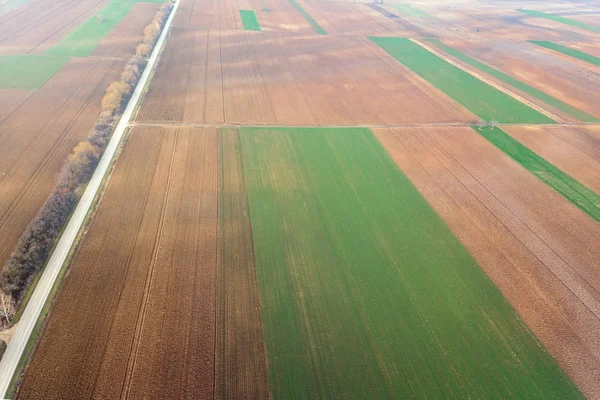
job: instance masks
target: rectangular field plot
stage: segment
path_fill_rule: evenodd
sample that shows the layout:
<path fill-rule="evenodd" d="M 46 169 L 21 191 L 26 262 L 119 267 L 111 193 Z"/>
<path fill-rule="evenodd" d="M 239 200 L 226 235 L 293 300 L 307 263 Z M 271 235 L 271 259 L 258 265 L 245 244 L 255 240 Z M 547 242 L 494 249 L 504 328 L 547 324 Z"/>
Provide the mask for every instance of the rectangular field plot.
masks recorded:
<path fill-rule="evenodd" d="M 207 123 L 302 125 L 332 125 L 387 124 L 427 122 L 475 122 L 477 117 L 393 59 L 387 53 L 365 39 L 356 39 L 343 36 L 303 35 L 278 35 L 261 32 L 176 29 L 173 32 L 156 75 L 137 118 L 138 122 L 161 121 Z"/>
<path fill-rule="evenodd" d="M 17 54 L 41 54 L 82 23 L 106 5 L 107 1 L 89 0 L 82 0 L 73 2 L 50 0 L 32 0 L 23 6 L 0 15 L 0 54 L 12 53 Z"/>
<path fill-rule="evenodd" d="M 389 156 L 370 131 L 363 128 L 256 128 L 240 128 L 261 301 L 261 307 L 269 372 L 269 388 L 274 398 L 292 398 L 300 392 L 307 398 L 354 397 L 488 398 L 492 397 L 579 398 L 578 391 L 517 315 L 496 287 Z"/>
<path fill-rule="evenodd" d="M 370 37 L 371 40 L 403 64 L 467 108 L 481 118 L 488 121 L 495 120 L 505 123 L 553 123 L 553 120 L 494 87 L 484 82 L 434 54 L 413 41 L 404 38 L 384 37 Z"/>
<path fill-rule="evenodd" d="M 66 158 L 77 143 L 87 137 L 100 112 L 101 100 L 107 86 L 119 77 L 125 63 L 113 60 L 91 59 L 75 59 L 70 61 L 39 90 L 35 92 L 25 91 L 24 99 L 18 97 L 24 93 L 15 93 L 13 98 L 13 91 L 0 90 L 0 105 L 5 101 L 4 96 L 11 96 L 11 100 L 17 101 L 17 105 L 7 105 L 14 109 L 0 117 L 0 265 L 4 265 L 15 247 L 19 238 L 28 224 L 35 217 L 46 198 L 54 187 L 56 178 Z"/>
<path fill-rule="evenodd" d="M 75 256 L 69 273 L 57 298 L 19 392 L 21 398 L 176 398 L 199 399 L 212 397 L 214 385 L 214 362 L 217 277 L 218 165 L 217 132 L 213 129 L 173 129 L 150 128 L 134 130 L 118 163 L 88 233 Z"/>
<path fill-rule="evenodd" d="M 462 40 L 443 40 L 445 44 L 498 70 L 505 73 L 529 86 L 561 101 L 598 119 L 600 115 L 600 82 L 591 70 L 595 67 L 556 52 L 547 50 L 532 43 L 516 43 L 491 41 L 485 42 L 478 42 Z"/>
<path fill-rule="evenodd" d="M 600 225 L 470 128 L 401 128 L 376 130 L 376 135 L 403 171 L 497 286 L 527 324 L 587 397 L 593 398 L 600 389 L 600 347 L 597 342 L 597 333 L 600 328 L 600 275 L 597 269 L 600 250 L 594 243 L 600 235 Z M 569 152 L 557 155 L 565 144 L 557 144 L 554 138 L 541 145 L 534 145 L 540 138 L 523 141 L 536 150 L 543 146 L 548 148 L 544 156 L 561 166 L 576 165 L 577 149 L 584 149 L 596 140 L 593 131 L 548 127 L 541 131 L 534 130 L 532 134 L 551 133 L 569 144 Z M 510 127 L 508 131 L 520 140 L 526 132 L 518 133 L 521 128 Z M 594 152 L 589 157 L 599 157 Z"/>

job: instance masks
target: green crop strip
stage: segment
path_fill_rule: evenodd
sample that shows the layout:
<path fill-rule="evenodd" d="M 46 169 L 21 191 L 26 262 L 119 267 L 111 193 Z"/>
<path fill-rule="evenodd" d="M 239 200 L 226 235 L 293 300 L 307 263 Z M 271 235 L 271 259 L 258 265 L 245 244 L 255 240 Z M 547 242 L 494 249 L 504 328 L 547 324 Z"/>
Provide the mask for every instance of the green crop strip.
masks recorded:
<path fill-rule="evenodd" d="M 600 196 L 565 173 L 541 157 L 500 129 L 488 127 L 482 128 L 473 127 L 473 129 L 528 170 L 553 189 L 575 205 L 595 220 L 600 222 Z"/>
<path fill-rule="evenodd" d="M 318 34 L 325 35 L 328 33 L 311 17 L 295 0 L 289 0 L 293 7 L 308 21 Z"/>
<path fill-rule="evenodd" d="M 390 4 L 388 5 L 399 11 L 409 16 L 418 17 L 429 17 L 429 14 L 426 13 L 410 5 L 396 4 Z"/>
<path fill-rule="evenodd" d="M 137 0 L 128 0 L 118 1 L 116 0 L 111 2 L 87 20 L 74 29 L 46 52 L 49 55 L 74 56 L 85 57 L 91 55 L 99 44 L 110 32 L 131 10 Z M 151 3 L 163 3 L 165 0 L 150 0 Z"/>
<path fill-rule="evenodd" d="M 38 89 L 60 69 L 69 59 L 68 57 L 54 56 L 20 55 L 0 55 L 0 89 Z"/>
<path fill-rule="evenodd" d="M 468 64 L 473 66 L 490 75 L 522 91 L 567 114 L 572 116 L 580 121 L 587 122 L 600 122 L 600 119 L 595 117 L 545 93 L 514 78 L 473 58 L 463 53 L 448 46 L 436 39 L 426 39 L 430 42 L 452 56 Z"/>
<path fill-rule="evenodd" d="M 545 399 L 582 398 L 577 389 L 518 316 L 496 287 L 390 157 L 371 131 L 365 128 L 311 128 L 243 127 L 240 131 L 261 303 L 261 311 L 268 364 L 269 388 L 274 398 L 512 398 Z"/>
<path fill-rule="evenodd" d="M 31 1 L 32 0 L 10 0 L 2 4 L 0 4 L 0 14 L 2 14 L 19 7 Z"/>
<path fill-rule="evenodd" d="M 577 50 L 548 41 L 542 41 L 530 40 L 530 42 L 537 45 L 554 51 L 559 52 L 564 54 L 584 61 L 597 66 L 600 66 L 600 58 Z"/>
<path fill-rule="evenodd" d="M 576 27 L 593 32 L 600 33 L 600 27 L 595 26 L 578 21 L 552 14 L 550 14 L 534 10 L 528 10 L 520 9 L 519 11 L 534 17 L 544 18 Z"/>
<path fill-rule="evenodd" d="M 495 88 L 485 83 L 457 67 L 449 63 L 408 39 L 392 37 L 369 37 L 372 41 L 410 69 L 442 91 L 459 103 L 484 120 L 496 120 L 506 123 L 537 123 L 552 124 L 553 120 Z"/>
<path fill-rule="evenodd" d="M 245 31 L 246 30 L 248 30 L 261 31 L 261 28 L 254 11 L 250 10 L 239 10 L 240 14 Z"/>

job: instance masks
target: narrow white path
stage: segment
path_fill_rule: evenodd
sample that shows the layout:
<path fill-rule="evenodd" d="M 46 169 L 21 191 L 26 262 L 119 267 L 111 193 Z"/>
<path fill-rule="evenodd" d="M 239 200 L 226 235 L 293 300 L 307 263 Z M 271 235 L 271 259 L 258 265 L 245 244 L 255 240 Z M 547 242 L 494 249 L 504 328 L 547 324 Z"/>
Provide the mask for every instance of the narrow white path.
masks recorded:
<path fill-rule="evenodd" d="M 57 277 L 80 229 L 123 136 L 153 68 L 158 60 L 160 51 L 179 5 L 180 0 L 177 0 L 152 53 L 129 102 L 84 193 L 62 235 L 26 307 L 15 332 L 0 363 L 0 398 L 5 398 L 6 392 L 32 332 Z"/>

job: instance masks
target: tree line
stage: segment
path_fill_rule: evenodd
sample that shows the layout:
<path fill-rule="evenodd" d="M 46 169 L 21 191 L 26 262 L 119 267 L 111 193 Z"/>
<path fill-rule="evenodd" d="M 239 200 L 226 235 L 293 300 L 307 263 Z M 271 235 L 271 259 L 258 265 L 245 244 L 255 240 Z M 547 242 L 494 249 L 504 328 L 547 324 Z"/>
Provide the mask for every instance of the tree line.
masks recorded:
<path fill-rule="evenodd" d="M 136 48 L 135 55 L 128 61 L 118 81 L 114 82 L 109 85 L 101 102 L 101 112 L 88 137 L 76 146 L 66 160 L 59 174 L 55 187 L 46 200 L 36 217 L 32 220 L 19 240 L 16 249 L 0 271 L 0 299 L 2 303 L 0 309 L 0 325 L 9 325 L 16 309 L 35 276 L 45 265 L 64 225 L 78 202 L 79 190 L 90 178 L 122 113 L 136 86 L 147 63 L 147 59 L 155 45 L 174 4 L 171 0 L 159 8 L 152 21 L 144 30 L 143 41 Z"/>

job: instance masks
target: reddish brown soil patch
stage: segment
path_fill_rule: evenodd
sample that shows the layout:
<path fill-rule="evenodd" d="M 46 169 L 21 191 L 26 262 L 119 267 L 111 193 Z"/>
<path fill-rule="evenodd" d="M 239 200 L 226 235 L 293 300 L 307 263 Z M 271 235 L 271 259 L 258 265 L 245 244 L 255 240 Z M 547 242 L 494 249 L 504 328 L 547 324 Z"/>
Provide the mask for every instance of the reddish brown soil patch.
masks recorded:
<path fill-rule="evenodd" d="M 118 398 L 123 395 L 132 398 L 182 398 L 195 399 L 212 397 L 214 381 L 215 310 L 217 247 L 217 135 L 215 130 L 147 128 L 134 130 L 119 161 L 90 229 L 74 259 L 71 269 L 57 298 L 19 392 L 21 398 Z"/>
<path fill-rule="evenodd" d="M 273 125 L 339 125 L 435 122 L 474 122 L 477 118 L 461 106 L 401 65 L 384 51 L 365 38 L 358 39 L 345 36 L 281 35 L 262 32 L 180 29 L 173 31 L 152 86 L 138 116 L 137 121 L 165 121 Z"/>

